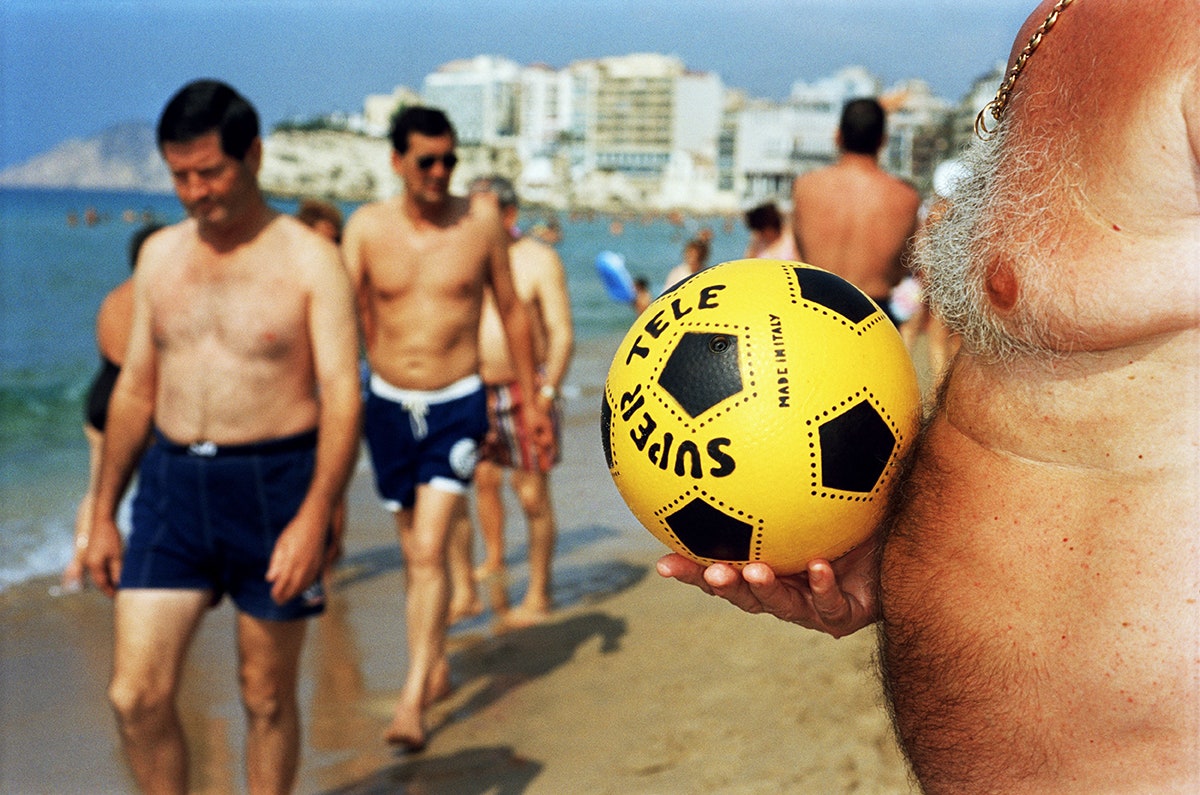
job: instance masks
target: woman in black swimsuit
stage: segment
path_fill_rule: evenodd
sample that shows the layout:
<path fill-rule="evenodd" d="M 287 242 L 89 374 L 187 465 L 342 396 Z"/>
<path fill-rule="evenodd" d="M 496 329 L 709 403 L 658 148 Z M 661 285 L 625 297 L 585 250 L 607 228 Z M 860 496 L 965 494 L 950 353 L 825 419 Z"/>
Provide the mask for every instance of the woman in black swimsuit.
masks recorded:
<path fill-rule="evenodd" d="M 133 299 L 132 279 L 127 279 L 111 291 L 101 304 L 96 321 L 96 338 L 102 363 L 88 392 L 84 407 L 84 432 L 89 448 L 89 474 L 87 491 L 81 500 L 76 514 L 73 556 L 62 574 L 61 585 L 65 592 L 79 591 L 83 583 L 83 565 L 92 518 L 92 499 L 97 477 L 109 399 L 123 360 L 131 322 Z M 161 224 L 149 223 L 134 233 L 129 244 L 129 256 L 131 269 L 136 266 L 136 261 L 142 245 L 151 234 L 161 228 Z"/>

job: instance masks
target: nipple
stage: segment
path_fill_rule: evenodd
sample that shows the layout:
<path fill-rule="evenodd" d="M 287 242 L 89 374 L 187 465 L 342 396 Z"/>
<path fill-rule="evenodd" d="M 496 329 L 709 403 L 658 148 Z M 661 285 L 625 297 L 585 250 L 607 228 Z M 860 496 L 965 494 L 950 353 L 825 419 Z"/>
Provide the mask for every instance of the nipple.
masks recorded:
<path fill-rule="evenodd" d="M 1017 281 L 1010 266 L 1001 260 L 997 260 L 990 267 L 986 277 L 985 286 L 990 301 L 997 310 L 1007 312 L 1014 307 L 1018 297 L 1019 290 Z"/>

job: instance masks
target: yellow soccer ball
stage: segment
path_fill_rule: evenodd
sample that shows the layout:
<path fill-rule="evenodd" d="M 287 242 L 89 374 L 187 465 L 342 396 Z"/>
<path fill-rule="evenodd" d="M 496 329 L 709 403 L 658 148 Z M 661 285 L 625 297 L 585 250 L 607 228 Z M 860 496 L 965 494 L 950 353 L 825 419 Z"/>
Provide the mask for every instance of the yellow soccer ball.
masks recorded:
<path fill-rule="evenodd" d="M 879 523 L 900 462 L 919 426 L 920 393 L 911 358 L 891 321 L 865 294 L 838 276 L 803 263 L 757 259 L 727 262 L 699 272 L 653 302 L 632 326 L 614 356 L 605 384 L 601 429 L 606 460 L 619 492 L 639 521 L 670 548 L 702 564 L 765 562 L 781 574 L 803 571 L 810 559 L 834 559 L 864 541 Z"/>

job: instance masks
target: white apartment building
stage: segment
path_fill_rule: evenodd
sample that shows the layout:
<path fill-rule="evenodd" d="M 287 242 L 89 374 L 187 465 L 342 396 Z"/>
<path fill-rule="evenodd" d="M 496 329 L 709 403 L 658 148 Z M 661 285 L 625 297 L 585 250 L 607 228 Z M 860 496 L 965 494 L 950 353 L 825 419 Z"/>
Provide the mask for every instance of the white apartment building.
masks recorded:
<path fill-rule="evenodd" d="M 516 182 L 519 195 L 529 201 L 551 205 L 561 193 L 559 187 L 570 181 L 570 165 L 569 148 L 573 140 L 582 140 L 586 130 L 577 108 L 575 78 L 569 70 L 554 70 L 543 63 L 523 68 L 519 77 L 519 126 L 516 142 L 517 158 L 521 166 Z"/>
<path fill-rule="evenodd" d="M 446 110 L 458 132 L 463 163 L 456 175 L 456 190 L 477 174 L 495 170 L 514 179 L 524 200 L 560 206 L 683 208 L 704 211 L 734 211 L 770 198 L 788 204 L 792 180 L 798 174 L 833 162 L 837 155 L 835 136 L 842 105 L 852 98 L 883 95 L 890 108 L 888 144 L 881 158 L 884 168 L 925 188 L 936 163 L 952 154 L 945 138 L 952 108 L 920 81 L 908 81 L 884 93 L 879 79 L 860 67 L 850 67 L 813 83 L 796 82 L 787 101 L 748 100 L 737 92 L 727 92 L 717 74 L 689 72 L 677 57 L 642 53 L 575 62 L 561 70 L 542 64 L 523 67 L 504 57 L 483 56 L 447 63 L 425 78 L 420 101 Z M 398 104 L 416 99 L 399 87 L 393 94 L 367 98 L 363 117 L 368 131 L 383 130 Z"/>
<path fill-rule="evenodd" d="M 583 124 L 583 139 L 572 160 L 575 173 L 583 178 L 576 188 L 590 202 L 667 208 L 682 205 L 717 208 L 722 203 L 717 194 L 718 141 L 721 130 L 723 87 L 716 74 L 688 72 L 678 58 L 656 54 L 634 54 L 572 64 L 569 69 L 575 76 L 576 100 L 580 102 L 579 117 Z"/>
<path fill-rule="evenodd" d="M 396 86 L 390 94 L 367 95 L 363 103 L 363 132 L 373 137 L 385 137 L 389 135 L 393 116 L 400 107 L 420 103 L 420 95 L 411 89 L 403 86 Z"/>
<path fill-rule="evenodd" d="M 836 135 L 842 107 L 849 99 L 879 95 L 880 82 L 861 67 L 850 67 L 812 84 L 794 82 L 789 100 L 780 105 L 760 101 L 749 105 L 737 115 L 734 176 L 734 191 L 743 207 L 772 199 L 785 203 L 790 202 L 790 187 L 795 176 L 831 163 L 837 158 Z"/>
<path fill-rule="evenodd" d="M 919 190 L 927 191 L 933 170 L 948 154 L 944 135 L 946 118 L 952 109 L 951 103 L 933 94 L 928 84 L 919 80 L 908 80 L 887 91 L 885 102 L 890 108 L 887 124 L 887 137 L 881 157 L 881 164 L 892 173 L 915 184 Z"/>
<path fill-rule="evenodd" d="M 520 119 L 518 100 L 522 67 L 509 59 L 482 54 L 471 59 L 450 62 L 439 67 L 437 71 L 425 77 L 421 91 L 424 103 L 445 110 L 455 127 L 459 143 L 464 145 L 513 146 L 518 132 Z"/>

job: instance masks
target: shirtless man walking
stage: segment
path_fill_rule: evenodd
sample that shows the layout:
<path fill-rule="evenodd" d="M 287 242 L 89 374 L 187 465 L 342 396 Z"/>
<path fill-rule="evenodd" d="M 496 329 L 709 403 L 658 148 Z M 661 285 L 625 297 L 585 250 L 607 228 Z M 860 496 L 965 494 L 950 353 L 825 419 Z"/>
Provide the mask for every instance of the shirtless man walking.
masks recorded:
<path fill-rule="evenodd" d="M 554 248 L 517 230 L 518 198 L 511 182 L 495 175 L 478 179 L 470 185 L 472 201 L 494 201 L 511 239 L 508 248 L 515 290 L 526 311 L 533 335 L 535 360 L 539 368 L 539 387 L 533 396 L 522 392 L 495 305 L 490 296 L 486 299 L 480 330 L 480 374 L 488 390 L 489 428 L 475 476 L 477 513 L 486 554 L 479 570 L 479 580 L 498 579 L 492 589 L 495 610 L 504 612 L 502 622 L 508 629 L 542 623 L 552 610 L 551 567 L 556 535 L 556 523 L 549 487 L 549 472 L 556 460 L 541 458 L 521 418 L 524 403 L 535 402 L 552 417 L 573 350 L 574 338 L 565 270 Z M 512 487 L 523 509 L 528 530 L 529 587 L 521 604 L 509 611 L 504 589 L 504 536 L 505 512 L 501 490 L 505 469 L 509 469 Z M 459 548 L 451 559 L 451 568 L 469 568 L 472 535 L 470 519 L 465 514 L 456 521 L 453 543 Z M 465 603 L 463 613 L 477 612 L 479 600 L 472 579 L 455 575 L 455 582 L 465 582 L 465 594 L 454 594 Z M 552 424 L 557 440 L 558 422 Z"/>
<path fill-rule="evenodd" d="M 800 261 L 828 270 L 857 286 L 888 313 L 890 292 L 906 274 L 906 258 L 910 241 L 917 228 L 920 197 L 914 188 L 881 170 L 877 157 L 884 141 L 886 119 L 883 107 L 874 99 L 855 99 L 844 105 L 837 135 L 839 155 L 836 164 L 796 177 L 792 187 L 792 229 Z"/>
<path fill-rule="evenodd" d="M 348 220 L 342 249 L 359 302 L 372 378 L 365 414 L 365 431 L 381 497 L 395 515 L 406 567 L 406 609 L 409 668 L 386 740 L 412 751 L 425 746 L 424 707 L 449 689 L 449 674 L 444 652 L 448 602 L 447 548 L 452 517 L 461 512 L 476 462 L 477 445 L 487 430 L 486 399 L 479 373 L 479 326 L 485 286 L 493 290 L 522 390 L 531 395 L 537 391 L 529 323 L 514 290 L 507 256 L 508 237 L 494 208 L 448 194 L 450 177 L 456 162 L 454 129 L 441 110 L 410 106 L 397 117 L 392 128 L 393 167 L 405 185 L 402 196 L 363 206 Z M 543 454 L 552 457 L 553 443 L 546 414 L 530 402 L 523 416 Z"/>
<path fill-rule="evenodd" d="M 920 254 L 935 312 L 963 337 L 962 349 L 916 447 L 888 523 L 874 542 L 834 562 L 812 561 L 805 576 L 777 577 L 764 565 L 699 567 L 675 555 L 661 559 L 658 570 L 719 595 L 750 612 L 765 612 L 840 636 L 879 620 L 884 681 L 900 741 L 923 788 L 930 793 L 1192 793 L 1200 791 L 1200 252 L 1200 7 L 1192 0 L 1152 0 L 1135 6 L 1114 0 L 1044 0 L 1018 34 L 1010 78 L 996 99 L 995 134 L 969 152 L 970 174 Z"/>
<path fill-rule="evenodd" d="M 133 774 L 144 791 L 184 793 L 188 790 L 187 753 L 175 702 L 184 656 L 205 611 L 228 592 L 237 606 L 239 676 L 247 721 L 246 757 L 248 788 L 253 793 L 290 792 L 299 762 L 299 718 L 295 692 L 306 617 L 324 609 L 319 577 L 328 552 L 331 507 L 341 498 L 357 451 L 360 412 L 356 326 L 350 287 L 335 246 L 266 204 L 255 181 L 262 156 L 256 112 L 242 97 L 221 82 L 199 81 L 184 87 L 167 105 L 158 124 L 158 143 L 189 219 L 157 233 L 145 242 L 134 277 L 133 325 L 126 357 L 111 399 L 88 554 L 88 570 L 99 588 L 116 598 L 114 671 L 109 692 Z M 123 559 L 114 513 L 144 449 L 129 544 Z"/>

